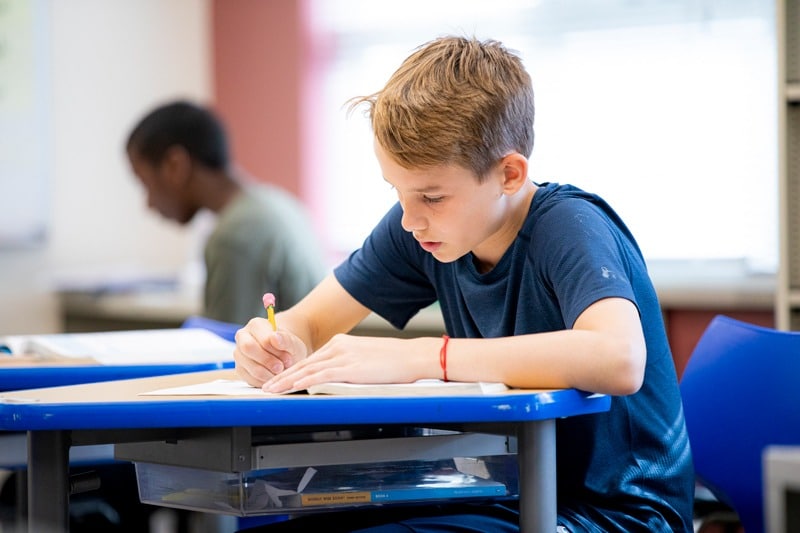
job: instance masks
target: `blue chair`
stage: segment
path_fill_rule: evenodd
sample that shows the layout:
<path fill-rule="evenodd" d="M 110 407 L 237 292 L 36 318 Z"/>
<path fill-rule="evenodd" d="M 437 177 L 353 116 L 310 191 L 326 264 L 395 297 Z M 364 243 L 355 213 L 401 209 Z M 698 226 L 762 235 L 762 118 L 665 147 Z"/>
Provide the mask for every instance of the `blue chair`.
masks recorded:
<path fill-rule="evenodd" d="M 217 320 L 197 315 L 191 315 L 181 325 L 182 328 L 200 328 L 208 330 L 216 334 L 225 340 L 234 341 L 236 332 L 242 327 L 241 325 Z"/>
<path fill-rule="evenodd" d="M 720 501 L 730 506 L 737 514 L 747 533 L 761 533 L 765 530 L 762 455 L 766 446 L 776 444 L 800 444 L 800 332 L 788 332 L 745 323 L 725 316 L 716 316 L 707 327 L 692 353 L 682 376 L 680 386 L 697 479 Z"/>

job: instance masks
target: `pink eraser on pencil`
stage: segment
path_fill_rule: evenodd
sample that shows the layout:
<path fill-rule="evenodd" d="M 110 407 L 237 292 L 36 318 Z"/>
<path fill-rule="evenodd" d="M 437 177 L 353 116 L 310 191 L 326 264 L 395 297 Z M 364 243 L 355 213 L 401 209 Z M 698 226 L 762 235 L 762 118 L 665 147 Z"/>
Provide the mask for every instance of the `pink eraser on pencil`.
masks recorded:
<path fill-rule="evenodd" d="M 276 305 L 275 304 L 275 296 L 271 293 L 265 293 L 263 296 L 263 303 L 265 308 Z"/>

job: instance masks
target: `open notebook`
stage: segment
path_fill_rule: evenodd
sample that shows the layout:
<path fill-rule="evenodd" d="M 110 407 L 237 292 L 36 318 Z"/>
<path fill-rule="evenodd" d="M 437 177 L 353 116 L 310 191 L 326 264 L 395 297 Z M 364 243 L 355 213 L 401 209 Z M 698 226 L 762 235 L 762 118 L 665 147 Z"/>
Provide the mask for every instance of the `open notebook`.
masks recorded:
<path fill-rule="evenodd" d="M 444 381 L 435 379 L 424 379 L 412 383 L 394 384 L 359 384 L 334 382 L 321 384 L 310 387 L 306 392 L 313 394 L 347 395 L 356 396 L 408 396 L 431 395 L 467 395 L 500 393 L 509 390 L 507 386 L 501 383 Z M 163 389 L 142 393 L 144 395 L 214 395 L 237 396 L 274 396 L 274 394 L 264 392 L 259 388 L 249 386 L 245 381 L 220 379 L 209 382 L 186 386 Z"/>

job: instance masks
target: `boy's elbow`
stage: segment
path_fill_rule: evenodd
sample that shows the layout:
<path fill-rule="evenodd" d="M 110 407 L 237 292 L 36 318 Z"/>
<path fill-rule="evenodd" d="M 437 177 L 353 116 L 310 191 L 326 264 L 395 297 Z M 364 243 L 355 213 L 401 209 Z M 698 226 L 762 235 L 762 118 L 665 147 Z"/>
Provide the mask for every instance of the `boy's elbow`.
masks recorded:
<path fill-rule="evenodd" d="M 613 395 L 624 396 L 634 394 L 640 390 L 643 383 L 643 376 L 632 374 L 626 376 L 617 383 L 618 389 Z"/>
<path fill-rule="evenodd" d="M 644 381 L 646 358 L 646 350 L 644 346 L 630 346 L 618 352 L 622 355 L 618 360 L 618 364 L 614 374 L 613 385 L 615 390 L 612 394 L 621 396 L 634 394 L 640 390 Z"/>

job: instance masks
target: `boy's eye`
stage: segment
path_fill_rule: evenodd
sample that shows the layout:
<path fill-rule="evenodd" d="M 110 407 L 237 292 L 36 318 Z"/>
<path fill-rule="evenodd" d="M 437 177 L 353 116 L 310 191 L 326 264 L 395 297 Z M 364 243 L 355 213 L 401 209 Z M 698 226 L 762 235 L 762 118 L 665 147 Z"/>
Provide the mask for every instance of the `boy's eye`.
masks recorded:
<path fill-rule="evenodd" d="M 423 195 L 423 199 L 426 203 L 433 204 L 438 203 L 442 201 L 444 197 L 442 196 L 438 196 L 434 197 L 425 195 L 424 197 Z"/>

